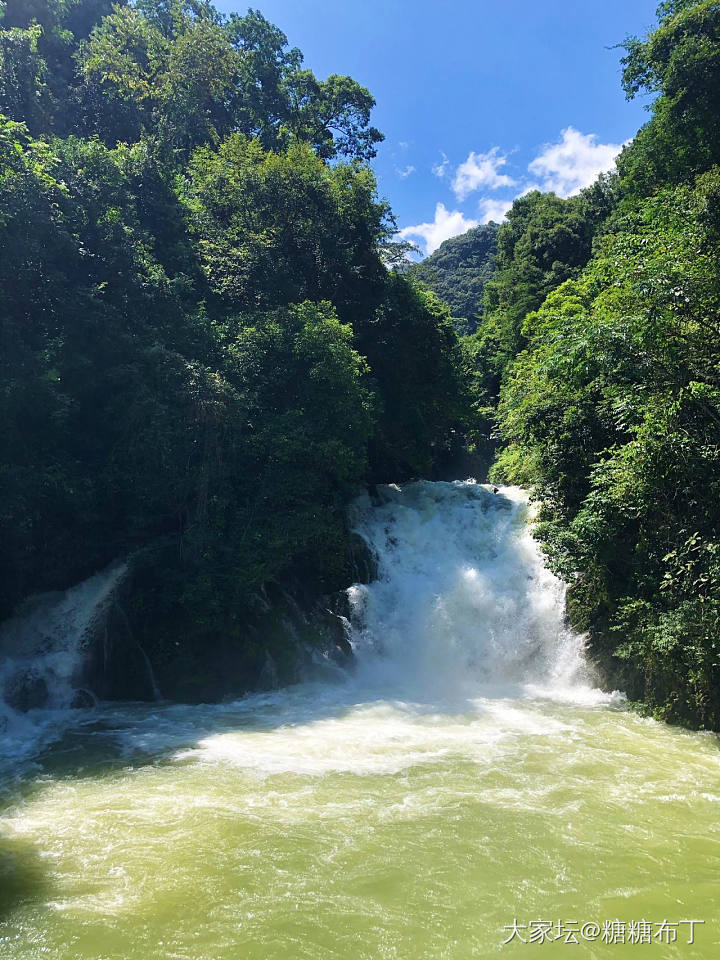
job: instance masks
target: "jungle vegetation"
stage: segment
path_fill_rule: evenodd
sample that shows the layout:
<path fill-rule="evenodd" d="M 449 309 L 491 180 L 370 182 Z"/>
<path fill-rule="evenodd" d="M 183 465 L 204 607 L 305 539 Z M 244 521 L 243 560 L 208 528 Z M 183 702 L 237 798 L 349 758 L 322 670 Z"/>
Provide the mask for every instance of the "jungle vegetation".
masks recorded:
<path fill-rule="evenodd" d="M 350 584 L 345 506 L 366 482 L 429 474 L 457 438 L 466 405 L 459 340 L 439 299 L 392 272 L 394 221 L 368 166 L 383 135 L 371 125 L 372 94 L 347 76 L 316 78 L 281 32 L 256 11 L 223 17 L 208 0 L 6 0 L 0 4 L 0 561 L 0 616 L 6 616 L 30 593 L 70 586 L 118 556 L 137 555 L 145 565 L 148 596 L 136 601 L 184 629 L 167 632 L 173 653 L 235 630 L 242 641 L 243 605 L 252 592 L 294 566 L 327 591 Z"/>
<path fill-rule="evenodd" d="M 493 277 L 497 243 L 498 224 L 492 222 L 470 229 L 465 233 L 444 241 L 437 250 L 419 262 L 409 266 L 406 274 L 431 289 L 450 309 L 454 324 L 461 334 L 466 335 L 475 332 L 484 312 L 484 286 Z"/>
<path fill-rule="evenodd" d="M 569 582 L 568 612 L 608 679 L 660 718 L 720 730 L 720 0 L 668 0 L 659 7 L 657 29 L 625 43 L 622 80 L 627 97 L 648 96 L 649 119 L 618 159 L 617 170 L 570 199 L 536 191 L 517 199 L 500 229 L 488 225 L 447 243 L 420 266 L 402 265 L 392 212 L 378 194 L 370 163 L 383 136 L 371 124 L 372 94 L 347 76 L 315 77 L 281 32 L 256 11 L 224 17 L 206 0 L 5 0 L 0 6 L 0 617 L 31 592 L 69 586 L 121 554 L 145 556 L 154 602 L 194 645 L 235 629 L 250 593 L 298 565 L 324 590 L 346 585 L 350 577 L 345 507 L 364 483 L 431 476 L 457 444 L 499 446 L 491 478 L 529 486 L 540 505 L 539 535 L 554 569 Z"/>
<path fill-rule="evenodd" d="M 538 532 L 555 570 L 569 582 L 568 611 L 575 626 L 589 634 L 591 651 L 608 678 L 658 717 L 699 727 L 720 729 L 720 56 L 720 4 L 715 0 L 669 0 L 658 9 L 659 27 L 646 38 L 630 38 L 625 45 L 623 84 L 627 96 L 648 95 L 650 118 L 618 158 L 617 170 L 569 200 L 535 192 L 517 200 L 498 233 L 494 275 L 485 282 L 483 320 L 469 339 L 478 415 L 501 446 L 490 476 L 531 487 L 541 508 Z"/>

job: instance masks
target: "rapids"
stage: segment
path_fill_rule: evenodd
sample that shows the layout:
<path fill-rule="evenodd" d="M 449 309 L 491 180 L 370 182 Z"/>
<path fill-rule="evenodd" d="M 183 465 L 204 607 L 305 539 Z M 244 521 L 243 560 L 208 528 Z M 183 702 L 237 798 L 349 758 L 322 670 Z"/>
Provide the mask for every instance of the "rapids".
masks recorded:
<path fill-rule="evenodd" d="M 720 938 L 716 909 L 720 860 L 720 759 L 716 737 L 671 729 L 628 711 L 621 694 L 603 694 L 585 661 L 582 641 L 563 624 L 563 586 L 546 570 L 531 535 L 523 493 L 505 488 L 496 495 L 471 481 L 382 487 L 378 503 L 363 497 L 353 508 L 353 523 L 378 555 L 379 579 L 350 590 L 354 671 L 220 705 L 114 704 L 92 710 L 50 711 L 34 750 L 28 753 L 26 731 L 7 726 L 2 735 L 6 756 L 0 817 L 0 957 L 93 960 L 280 960 L 449 960 L 534 953 L 601 957 L 629 949 L 660 957 L 717 957 Z M 527 940 L 531 923 L 600 924 L 598 936 L 534 944 L 508 939 L 514 919 Z M 602 923 L 617 920 L 626 925 L 645 920 L 653 929 L 651 945 L 602 941 Z M 676 924 L 677 943 L 661 943 L 664 920 Z M 688 920 L 702 920 L 688 946 Z M 43 711 L 29 710 L 30 725 Z"/>

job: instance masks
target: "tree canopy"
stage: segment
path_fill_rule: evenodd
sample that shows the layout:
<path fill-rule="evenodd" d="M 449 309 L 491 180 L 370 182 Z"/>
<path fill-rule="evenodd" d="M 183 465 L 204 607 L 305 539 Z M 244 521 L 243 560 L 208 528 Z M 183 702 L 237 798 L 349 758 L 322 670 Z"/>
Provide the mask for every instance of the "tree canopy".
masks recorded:
<path fill-rule="evenodd" d="M 59 135 L 100 136 L 108 146 L 152 136 L 171 149 L 186 152 L 207 142 L 216 144 L 233 132 L 256 138 L 266 150 L 285 150 L 294 142 L 308 143 L 323 158 L 343 157 L 370 160 L 383 136 L 369 123 L 374 101 L 369 92 L 349 77 L 332 75 L 322 82 L 304 67 L 301 52 L 289 47 L 285 35 L 254 9 L 245 16 L 223 16 L 207 0 L 139 0 L 135 2 L 102 0 L 7 0 L 0 15 L 1 111 L 11 119 L 24 121 L 33 135 L 51 131 Z"/>
<path fill-rule="evenodd" d="M 223 638 L 247 644 L 242 626 L 253 592 L 296 567 L 321 590 L 350 584 L 346 504 L 369 479 L 393 481 L 431 469 L 455 441 L 466 397 L 458 368 L 459 341 L 442 306 L 383 265 L 395 227 L 368 163 L 381 136 L 370 122 L 373 97 L 350 77 L 315 78 L 281 31 L 256 11 L 224 17 L 207 0 L 142 0 L 112 4 L 99 0 L 9 0 L 0 6 L 0 429 L 1 615 L 7 616 L 28 593 L 69 586 L 118 556 L 132 555 L 144 571 L 128 611 L 152 658 L 202 662 L 201 650 Z M 262 649 L 249 659 L 262 665 Z"/>
<path fill-rule="evenodd" d="M 465 233 L 444 241 L 434 253 L 408 268 L 407 274 L 422 282 L 448 305 L 456 328 L 463 334 L 474 333 L 483 314 L 483 297 L 485 285 L 493 277 L 497 244 L 498 224 L 490 223 L 473 228 Z"/>
<path fill-rule="evenodd" d="M 720 679 L 718 653 L 720 617 L 720 490 L 720 251 L 717 65 L 720 4 L 705 1 L 664 3 L 658 29 L 646 39 L 627 41 L 623 85 L 630 96 L 645 90 L 654 95 L 650 119 L 620 157 L 618 180 L 562 204 L 577 211 L 543 230 L 540 251 L 551 251 L 544 264 L 529 230 L 514 246 L 516 213 L 499 233 L 498 274 L 487 286 L 491 306 L 502 318 L 486 333 L 501 346 L 490 354 L 501 386 L 496 421 L 503 444 L 492 476 L 532 486 L 542 507 L 539 531 L 554 567 L 570 582 L 569 611 L 575 625 L 590 632 L 593 652 L 612 681 L 662 717 L 698 726 L 720 728 Z M 564 207 L 551 197 L 541 202 L 556 212 Z"/>

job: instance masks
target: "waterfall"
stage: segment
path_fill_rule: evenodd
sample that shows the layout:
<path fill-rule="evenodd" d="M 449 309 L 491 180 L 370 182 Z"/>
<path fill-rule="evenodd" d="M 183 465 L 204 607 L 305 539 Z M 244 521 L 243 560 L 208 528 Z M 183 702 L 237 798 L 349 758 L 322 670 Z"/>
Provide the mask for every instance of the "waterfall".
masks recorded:
<path fill-rule="evenodd" d="M 545 566 L 539 549 L 531 534 L 527 494 L 516 488 L 489 489 L 474 482 L 417 482 L 402 487 L 390 485 L 378 489 L 380 502 L 363 497 L 353 507 L 354 528 L 366 540 L 378 559 L 378 580 L 351 588 L 353 645 L 364 672 L 385 686 L 393 683 L 412 689 L 413 695 L 468 695 L 480 687 L 517 684 L 556 691 L 586 688 L 591 680 L 584 658 L 583 640 L 566 627 L 564 616 L 565 587 Z"/>
<path fill-rule="evenodd" d="M 0 626 L 0 732 L 5 750 L 22 752 L 24 745 L 47 726 L 53 713 L 70 708 L 80 692 L 76 686 L 84 652 L 119 583 L 127 569 L 125 564 L 117 563 L 69 590 L 35 595 L 27 600 L 12 618 Z M 85 700 L 92 699 L 85 692 Z"/>
<path fill-rule="evenodd" d="M 378 575 L 373 582 L 350 587 L 349 638 L 354 651 L 355 669 L 338 681 L 317 682 L 246 699 L 228 708 L 238 720 L 235 726 L 225 715 L 220 730 L 197 733 L 192 719 L 183 735 L 173 723 L 172 734 L 194 745 L 177 753 L 178 759 L 232 764 L 262 776 L 289 773 L 320 777 L 332 773 L 390 775 L 457 756 L 485 764 L 518 735 L 554 736 L 568 728 L 557 711 L 600 707 L 621 702 L 621 695 L 603 693 L 594 683 L 584 655 L 584 640 L 565 625 L 565 587 L 545 566 L 539 546 L 532 536 L 532 509 L 524 492 L 514 488 L 489 489 L 472 481 L 440 482 L 418 481 L 401 486 L 389 485 L 357 500 L 351 510 L 352 525 L 376 556 Z"/>
<path fill-rule="evenodd" d="M 448 706 L 454 711 L 479 698 L 539 696 L 585 703 L 601 703 L 606 696 L 596 688 L 585 660 L 583 639 L 569 630 L 564 620 L 565 587 L 546 567 L 531 530 L 531 510 L 524 492 L 511 488 L 492 489 L 471 481 L 445 482 L 418 481 L 401 486 L 380 486 L 372 498 L 364 495 L 351 506 L 351 524 L 375 554 L 378 576 L 373 582 L 350 587 L 347 635 L 355 653 L 353 671 L 325 671 L 308 686 L 275 691 L 274 662 L 269 658 L 263 686 L 271 692 L 245 698 L 236 705 L 244 717 L 269 708 L 286 711 L 289 722 L 297 723 L 347 704 L 397 702 Z M 90 695 L 81 693 L 81 668 L 88 645 L 96 644 L 111 602 L 123 618 L 129 640 L 157 701 L 161 696 L 147 656 L 134 638 L 114 591 L 127 569 L 118 563 L 67 592 L 36 596 L 0 629 L 0 735 L 4 754 L 24 755 L 68 726 L 72 701 L 90 704 Z M 182 714 L 188 726 L 172 721 L 170 741 L 189 739 L 204 714 L 189 707 Z M 154 711 L 142 724 L 144 742 L 156 735 L 145 727 L 159 722 Z"/>
<path fill-rule="evenodd" d="M 696 957 L 717 956 L 717 854 L 720 759 L 716 737 L 676 730 L 623 709 L 619 696 L 592 690 L 583 665 L 583 641 L 565 628 L 563 587 L 545 568 L 529 522 L 531 510 L 520 490 L 501 489 L 497 494 L 475 483 L 418 483 L 383 488 L 353 506 L 353 524 L 376 554 L 379 577 L 350 589 L 349 634 L 356 668 L 277 690 L 268 660 L 266 690 L 235 701 L 212 704 L 104 702 L 96 715 L 66 710 L 62 723 L 77 717 L 69 737 L 39 758 L 43 776 L 32 770 L 0 811 L 0 891 L 4 912 L 2 960 L 34 960 L 39 956 L 95 958 L 185 957 L 414 958 L 504 957 L 509 927 L 516 919 L 525 942 L 532 922 L 575 931 L 596 929 L 578 955 L 604 957 L 600 925 L 637 922 L 678 926 L 677 951 L 658 949 L 657 957 L 682 957 L 690 918 L 698 919 Z M 525 955 L 520 941 L 507 945 L 507 957 Z"/>

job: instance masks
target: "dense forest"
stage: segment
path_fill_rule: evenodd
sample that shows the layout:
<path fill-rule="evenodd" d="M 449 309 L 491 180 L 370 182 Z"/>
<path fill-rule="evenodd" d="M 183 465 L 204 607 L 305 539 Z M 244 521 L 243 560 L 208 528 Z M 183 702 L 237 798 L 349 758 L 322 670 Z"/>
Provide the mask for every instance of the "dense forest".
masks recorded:
<path fill-rule="evenodd" d="M 353 582 L 345 505 L 367 481 L 428 474 L 455 441 L 464 409 L 459 340 L 439 299 L 392 273 L 394 223 L 368 165 L 382 136 L 370 123 L 372 95 L 347 76 L 319 80 L 303 66 L 302 55 L 258 12 L 222 17 L 208 0 L 8 0 L 0 5 L 0 422 L 2 461 L 0 465 L 0 619 L 31 593 L 70 586 L 119 556 L 133 556 L 136 583 L 129 614 L 156 662 L 184 659 L 193 671 L 220 636 L 247 646 L 247 684 L 264 660 L 242 631 L 252 592 L 294 569 L 325 591 Z"/>
<path fill-rule="evenodd" d="M 470 229 L 465 233 L 444 241 L 437 250 L 421 261 L 407 266 L 406 275 L 423 284 L 437 294 L 450 309 L 454 324 L 459 333 L 466 335 L 475 332 L 483 315 L 484 305 L 483 297 L 485 285 L 493 276 L 497 242 L 498 225 L 492 222 Z"/>
<path fill-rule="evenodd" d="M 33 592 L 68 587 L 119 556 L 133 556 L 137 575 L 130 616 L 151 640 L 153 658 L 198 663 L 220 634 L 242 646 L 245 612 L 255 591 L 299 569 L 321 591 L 340 589 L 353 579 L 353 550 L 345 508 L 364 484 L 432 475 L 458 446 L 498 448 L 491 478 L 530 487 L 541 508 L 538 532 L 554 569 L 569 582 L 568 612 L 608 679 L 661 718 L 720 729 L 720 5 L 719 0 L 667 0 L 654 33 L 626 41 L 622 80 L 627 96 L 649 95 L 649 120 L 618 158 L 617 170 L 570 199 L 536 191 L 517 199 L 501 227 L 485 226 L 446 243 L 420 266 L 407 264 L 389 206 L 379 197 L 370 164 L 383 135 L 371 125 L 372 95 L 348 76 L 315 77 L 286 38 L 257 11 L 221 16 L 208 0 L 6 0 L 0 4 L 0 533 L 0 619 Z M 249 685 L 264 659 L 256 645 L 247 651 Z"/>
<path fill-rule="evenodd" d="M 540 507 L 539 535 L 555 570 L 570 583 L 568 611 L 574 626 L 589 633 L 591 651 L 609 679 L 660 717 L 700 727 L 720 728 L 720 142 L 720 4 L 715 0 L 669 0 L 658 9 L 659 27 L 646 39 L 630 38 L 625 45 L 623 84 L 627 96 L 650 95 L 650 118 L 619 157 L 616 174 L 602 176 L 594 185 L 570 200 L 536 192 L 518 199 L 498 232 L 494 275 L 485 283 L 482 322 L 467 341 L 479 420 L 501 443 L 491 478 L 531 487 Z"/>

